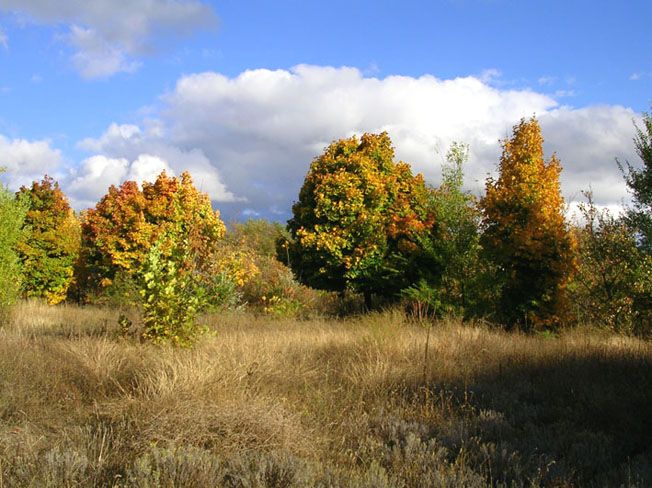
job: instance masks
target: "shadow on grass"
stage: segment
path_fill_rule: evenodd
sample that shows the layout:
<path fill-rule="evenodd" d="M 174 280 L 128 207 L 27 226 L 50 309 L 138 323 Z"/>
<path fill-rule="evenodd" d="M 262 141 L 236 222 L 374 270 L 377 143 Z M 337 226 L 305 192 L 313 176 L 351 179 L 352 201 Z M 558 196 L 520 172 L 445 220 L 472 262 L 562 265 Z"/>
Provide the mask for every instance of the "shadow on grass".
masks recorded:
<path fill-rule="evenodd" d="M 592 351 L 566 352 L 562 354 L 546 356 L 535 359 L 527 355 L 507 357 L 490 363 L 459 380 L 444 385 L 431 381 L 426 386 L 415 384 L 412 394 L 422 398 L 447 398 L 449 408 L 457 420 L 432 429 L 429 435 L 439 438 L 452 451 L 490 445 L 499 446 L 506 452 L 518 453 L 520 478 L 535 480 L 546 486 L 652 486 L 652 361 L 648 353 Z M 524 481 L 506 477 L 501 480 L 506 483 Z"/>

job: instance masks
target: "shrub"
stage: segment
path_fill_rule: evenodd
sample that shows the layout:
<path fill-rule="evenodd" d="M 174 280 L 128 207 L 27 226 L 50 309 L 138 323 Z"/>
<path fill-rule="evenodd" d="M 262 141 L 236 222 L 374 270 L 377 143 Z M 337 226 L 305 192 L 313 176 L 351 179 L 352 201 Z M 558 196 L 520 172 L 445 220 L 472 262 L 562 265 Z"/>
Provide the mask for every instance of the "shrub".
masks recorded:
<path fill-rule="evenodd" d="M 570 288 L 577 308 L 577 320 L 621 332 L 645 335 L 652 333 L 652 257 L 638 247 L 636 238 L 626 220 L 615 218 L 606 211 L 599 211 L 593 203 L 591 194 L 587 194 L 589 202 L 579 206 L 586 224 L 578 230 L 579 254 L 578 273 Z"/>
<path fill-rule="evenodd" d="M 19 295 L 21 283 L 21 269 L 18 255 L 15 250 L 15 246 L 21 237 L 24 219 L 27 211 L 27 202 L 22 198 L 16 199 L 8 189 L 0 184 L 0 240 L 0 320 L 4 320 L 6 314 Z"/>
<path fill-rule="evenodd" d="M 196 316 L 204 305 L 205 294 L 188 264 L 191 259 L 189 244 L 186 238 L 176 242 L 171 238 L 165 236 L 150 248 L 141 271 L 141 291 L 144 329 L 143 337 L 158 343 L 169 341 L 176 345 L 189 346 L 201 331 L 195 324 Z"/>
<path fill-rule="evenodd" d="M 147 258 L 151 246 L 163 235 L 170 231 L 177 232 L 177 226 L 181 224 L 186 227 L 186 235 L 198 268 L 207 266 L 216 241 L 223 237 L 225 229 L 218 212 L 213 211 L 208 195 L 197 190 L 189 173 L 184 173 L 178 178 L 167 176 L 163 171 L 153 183 L 144 182 L 140 191 L 137 182 L 126 181 L 118 188 L 111 186 L 108 192 L 95 207 L 82 216 L 82 240 L 81 265 L 79 271 L 82 290 L 85 295 L 100 294 L 110 285 L 119 273 L 136 274 Z"/>

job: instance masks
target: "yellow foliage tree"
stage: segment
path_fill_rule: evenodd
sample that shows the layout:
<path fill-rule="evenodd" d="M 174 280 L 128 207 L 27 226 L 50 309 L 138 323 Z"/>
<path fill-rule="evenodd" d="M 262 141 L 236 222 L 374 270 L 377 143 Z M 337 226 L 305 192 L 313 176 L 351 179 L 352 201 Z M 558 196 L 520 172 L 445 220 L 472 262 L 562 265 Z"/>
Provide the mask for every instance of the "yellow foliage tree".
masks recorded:
<path fill-rule="evenodd" d="M 433 216 L 429 207 L 429 191 L 420 175 L 413 176 L 409 164 L 394 161 L 394 151 L 388 133 L 364 134 L 360 139 L 353 137 L 333 142 L 322 155 L 314 159 L 293 209 L 293 217 L 287 225 L 293 239 L 289 252 L 292 268 L 302 282 L 316 288 L 337 291 L 351 289 L 363 293 L 368 307 L 373 293 L 389 298 L 413 282 L 415 266 L 412 259 L 418 252 L 419 237 L 427 233 L 432 225 Z"/>
<path fill-rule="evenodd" d="M 560 193 L 559 177 L 562 165 L 554 154 L 548 162 L 544 161 L 543 148 L 543 139 L 538 121 L 534 117 L 529 120 L 524 119 L 514 127 L 512 139 L 504 142 L 497 181 L 491 178 L 486 183 L 486 194 L 481 201 L 485 231 L 481 240 L 487 257 L 496 265 L 501 288 L 501 297 L 498 315 L 510 327 L 516 325 L 528 329 L 557 327 L 563 322 L 566 305 L 565 293 L 566 287 L 575 270 L 574 251 L 575 246 L 563 215 L 564 201 Z"/>

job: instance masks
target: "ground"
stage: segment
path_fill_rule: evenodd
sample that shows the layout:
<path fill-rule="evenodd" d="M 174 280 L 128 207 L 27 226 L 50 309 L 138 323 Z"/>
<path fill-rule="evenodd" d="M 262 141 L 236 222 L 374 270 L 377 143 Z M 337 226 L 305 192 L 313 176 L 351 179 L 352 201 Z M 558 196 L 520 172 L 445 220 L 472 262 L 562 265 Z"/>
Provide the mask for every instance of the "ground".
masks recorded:
<path fill-rule="evenodd" d="M 25 301 L 0 331 L 0 487 L 11 486 L 175 486 L 211 487 L 302 486 L 416 487 L 425 486 L 652 486 L 652 407 L 652 343 L 588 330 L 571 330 L 558 337 L 504 333 L 484 325 L 439 321 L 430 330 L 394 311 L 340 320 L 276 320 L 244 313 L 212 315 L 202 319 L 212 332 L 190 350 L 155 346 L 119 336 L 118 310 L 44 305 Z"/>

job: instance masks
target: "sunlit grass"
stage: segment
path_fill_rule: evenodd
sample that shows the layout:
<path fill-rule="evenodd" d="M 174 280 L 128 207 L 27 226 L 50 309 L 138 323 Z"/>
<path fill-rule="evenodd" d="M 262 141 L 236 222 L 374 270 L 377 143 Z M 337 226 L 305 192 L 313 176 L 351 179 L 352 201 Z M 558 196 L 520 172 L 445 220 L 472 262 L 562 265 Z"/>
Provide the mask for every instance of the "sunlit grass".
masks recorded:
<path fill-rule="evenodd" d="M 214 332 L 191 349 L 164 348 L 120 337 L 116 311 L 96 308 L 48 307 L 31 302 L 19 305 L 11 322 L 0 328 L 0 486 L 526 486 L 649 486 L 652 482 L 650 394 L 652 390 L 652 345 L 635 339 L 575 330 L 554 338 L 509 334 L 478 325 L 446 321 L 433 324 L 425 363 L 426 328 L 406 320 L 400 312 L 389 312 L 342 320 L 274 320 L 246 314 L 218 315 L 203 318 Z"/>

